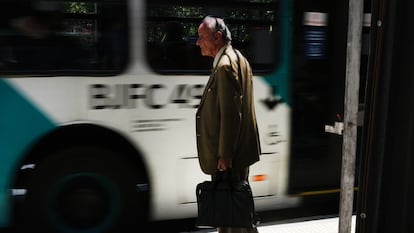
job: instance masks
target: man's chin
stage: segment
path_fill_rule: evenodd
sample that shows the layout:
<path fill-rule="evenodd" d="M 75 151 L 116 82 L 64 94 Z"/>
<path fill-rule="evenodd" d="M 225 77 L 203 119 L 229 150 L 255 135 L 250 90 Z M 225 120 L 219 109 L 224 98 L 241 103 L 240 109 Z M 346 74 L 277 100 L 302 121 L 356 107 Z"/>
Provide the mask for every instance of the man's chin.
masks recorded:
<path fill-rule="evenodd" d="M 207 57 L 211 57 L 211 55 L 206 53 L 203 53 L 202 51 L 201 55 Z"/>

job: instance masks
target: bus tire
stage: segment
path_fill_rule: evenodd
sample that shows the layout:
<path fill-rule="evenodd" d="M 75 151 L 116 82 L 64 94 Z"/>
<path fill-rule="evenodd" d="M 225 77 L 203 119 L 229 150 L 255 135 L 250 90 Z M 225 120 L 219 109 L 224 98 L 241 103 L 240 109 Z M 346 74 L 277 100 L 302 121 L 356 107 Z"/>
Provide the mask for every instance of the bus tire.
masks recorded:
<path fill-rule="evenodd" d="M 34 232 L 62 232 L 66 233 L 101 232 L 125 232 L 124 229 L 133 229 L 139 226 L 141 227 L 147 223 L 148 217 L 149 196 L 147 191 L 137 192 L 136 185 L 144 182 L 134 166 L 119 154 L 113 151 L 96 147 L 78 146 L 55 152 L 37 164 L 33 175 L 28 180 L 26 196 L 20 211 L 20 224 L 24 229 L 19 230 Z"/>

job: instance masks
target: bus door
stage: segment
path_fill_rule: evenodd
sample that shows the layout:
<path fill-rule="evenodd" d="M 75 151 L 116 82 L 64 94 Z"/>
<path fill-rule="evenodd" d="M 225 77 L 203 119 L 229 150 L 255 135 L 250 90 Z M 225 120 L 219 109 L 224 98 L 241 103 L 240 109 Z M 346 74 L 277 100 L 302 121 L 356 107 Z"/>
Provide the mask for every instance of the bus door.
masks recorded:
<path fill-rule="evenodd" d="M 341 176 L 343 117 L 346 68 L 346 53 L 348 20 L 348 1 L 304 1 L 300 0 L 295 2 L 294 11 L 294 34 L 292 77 L 292 138 L 289 183 L 289 193 L 297 195 L 311 195 L 339 193 Z M 362 111 L 363 103 L 365 75 L 365 68 L 368 55 L 367 47 L 369 30 L 369 14 L 365 14 L 365 22 L 363 36 L 361 67 L 360 102 Z M 369 10 L 369 5 L 367 0 L 365 10 Z"/>

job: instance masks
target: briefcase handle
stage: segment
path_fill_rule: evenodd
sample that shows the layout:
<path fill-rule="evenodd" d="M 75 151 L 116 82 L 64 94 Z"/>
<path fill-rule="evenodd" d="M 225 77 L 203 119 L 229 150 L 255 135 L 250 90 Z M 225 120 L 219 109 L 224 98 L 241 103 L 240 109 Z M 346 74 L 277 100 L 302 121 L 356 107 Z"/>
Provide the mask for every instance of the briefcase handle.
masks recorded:
<path fill-rule="evenodd" d="M 223 183 L 227 183 L 229 187 L 234 188 L 234 185 L 242 181 L 232 173 L 234 171 L 230 168 L 224 171 L 220 171 L 218 170 L 215 175 L 213 181 L 213 185 L 214 189 L 218 184 Z M 247 179 L 246 182 L 248 182 Z"/>

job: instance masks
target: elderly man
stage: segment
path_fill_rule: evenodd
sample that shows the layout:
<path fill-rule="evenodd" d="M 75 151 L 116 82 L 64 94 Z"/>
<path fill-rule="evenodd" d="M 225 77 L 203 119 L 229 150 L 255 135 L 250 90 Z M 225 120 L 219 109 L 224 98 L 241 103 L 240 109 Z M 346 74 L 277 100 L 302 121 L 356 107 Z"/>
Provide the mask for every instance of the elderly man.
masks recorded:
<path fill-rule="evenodd" d="M 230 169 L 233 178 L 237 179 L 248 180 L 249 166 L 259 161 L 260 148 L 253 97 L 253 88 L 252 71 L 249 63 L 242 54 L 231 46 L 231 35 L 230 31 L 221 18 L 208 16 L 203 19 L 198 29 L 199 38 L 196 43 L 201 49 L 202 56 L 214 57 L 213 69 L 204 91 L 196 116 L 197 146 L 200 165 L 203 173 L 211 175 L 213 180 L 217 171 L 224 171 Z M 218 228 L 218 233 L 225 233 L 258 232 L 256 227 L 250 228 Z"/>

